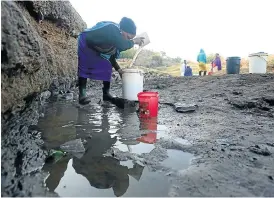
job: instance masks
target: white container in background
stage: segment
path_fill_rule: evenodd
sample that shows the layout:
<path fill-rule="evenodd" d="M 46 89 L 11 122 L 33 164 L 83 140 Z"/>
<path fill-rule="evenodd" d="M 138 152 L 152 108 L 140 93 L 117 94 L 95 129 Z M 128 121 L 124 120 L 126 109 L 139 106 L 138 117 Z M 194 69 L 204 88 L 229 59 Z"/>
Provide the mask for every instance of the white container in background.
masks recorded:
<path fill-rule="evenodd" d="M 144 73 L 142 70 L 138 69 L 123 69 L 122 80 L 122 88 L 123 98 L 129 100 L 134 101 L 138 101 L 137 93 L 143 92 L 143 85 L 144 77 Z"/>
<path fill-rule="evenodd" d="M 260 53 L 254 53 L 249 55 L 249 73 L 266 73 L 267 67 L 267 62 L 268 54 L 263 52 L 258 52 Z"/>
<path fill-rule="evenodd" d="M 143 33 L 142 33 L 136 36 L 137 37 L 144 37 L 144 42 L 142 46 L 143 47 L 150 43 L 150 40 L 147 33 L 145 32 Z"/>

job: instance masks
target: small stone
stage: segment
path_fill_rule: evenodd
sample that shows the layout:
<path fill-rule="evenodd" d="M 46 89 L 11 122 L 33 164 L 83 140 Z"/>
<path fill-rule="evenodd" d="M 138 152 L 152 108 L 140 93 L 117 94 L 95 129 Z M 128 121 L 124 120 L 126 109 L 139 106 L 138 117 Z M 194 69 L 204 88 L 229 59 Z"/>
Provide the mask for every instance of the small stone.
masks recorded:
<path fill-rule="evenodd" d="M 257 160 L 256 158 L 251 158 L 253 157 L 249 158 L 249 161 L 253 162 Z"/>
<path fill-rule="evenodd" d="M 157 86 L 156 84 L 156 89 L 162 89 L 166 88 L 166 86 L 162 84 L 158 84 Z"/>
<path fill-rule="evenodd" d="M 175 106 L 175 110 L 180 113 L 187 113 L 196 111 L 196 110 L 198 106 L 199 105 L 193 104 L 177 103 L 175 103 L 174 106 Z"/>
<path fill-rule="evenodd" d="M 232 94 L 235 95 L 241 95 L 243 93 L 238 91 L 233 91 Z"/>
<path fill-rule="evenodd" d="M 66 100 L 73 100 L 73 93 L 67 93 L 65 97 Z"/>
<path fill-rule="evenodd" d="M 274 143 L 265 143 L 269 146 L 274 147 Z"/>
<path fill-rule="evenodd" d="M 49 98 L 51 96 L 51 92 L 49 91 L 44 91 L 46 92 L 42 92 L 41 95 L 41 100 L 45 100 Z"/>
<path fill-rule="evenodd" d="M 67 152 L 74 153 L 81 153 L 85 152 L 85 147 L 84 149 L 83 142 L 80 140 L 82 139 L 76 139 L 65 143 L 60 146 L 61 149 Z"/>
<path fill-rule="evenodd" d="M 265 156 L 270 156 L 271 154 L 271 153 L 267 148 L 263 149 L 261 149 L 257 144 L 256 146 L 250 147 L 249 150 L 254 153 Z M 256 147 L 257 146 L 259 147 Z"/>
<path fill-rule="evenodd" d="M 269 179 L 272 180 L 273 180 L 273 177 L 272 176 L 268 176 Z"/>

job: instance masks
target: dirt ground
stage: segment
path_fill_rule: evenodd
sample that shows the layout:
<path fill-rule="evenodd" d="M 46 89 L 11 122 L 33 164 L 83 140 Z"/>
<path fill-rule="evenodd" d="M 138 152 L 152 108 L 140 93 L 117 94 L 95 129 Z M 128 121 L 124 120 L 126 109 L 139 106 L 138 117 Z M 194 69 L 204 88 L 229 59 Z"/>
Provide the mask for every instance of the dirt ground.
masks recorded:
<path fill-rule="evenodd" d="M 181 171 L 177 178 L 179 182 L 177 188 L 172 195 L 187 196 L 274 196 L 274 155 L 274 74 L 267 75 L 230 75 L 215 77 L 217 76 L 174 78 L 154 78 L 147 80 L 145 89 L 159 92 L 160 102 L 182 102 L 187 104 L 194 103 L 198 105 L 196 112 L 184 114 L 175 112 L 170 106 L 160 105 L 158 123 L 163 124 L 169 128 L 170 135 L 174 135 L 185 139 L 192 143 L 189 145 L 166 145 L 162 144 L 162 146 L 173 147 L 195 154 L 196 158 L 192 160 L 191 165 L 188 169 Z M 119 86 L 115 87 L 119 93 Z"/>
<path fill-rule="evenodd" d="M 210 76 L 200 77 L 182 77 L 146 76 L 145 90 L 158 91 L 161 103 L 172 103 L 179 102 L 187 104 L 195 104 L 199 107 L 193 113 L 177 113 L 172 106 L 160 104 L 158 120 L 158 125 L 164 125 L 168 130 L 168 136 L 173 138 L 167 140 L 161 138 L 155 145 L 155 149 L 148 154 L 136 155 L 114 149 L 108 151 L 108 154 L 122 161 L 130 159 L 140 162 L 151 170 L 161 172 L 168 177 L 171 185 L 167 196 L 274 196 L 274 90 L 274 74 L 254 75 L 241 75 Z M 45 196 L 46 192 L 41 189 L 34 192 L 28 186 L 36 181 L 37 186 L 43 179 L 39 168 L 35 169 L 35 164 L 40 165 L 41 158 L 38 163 L 28 149 L 37 144 L 34 139 L 25 146 L 19 146 L 24 148 L 22 162 L 27 161 L 35 172 L 31 172 L 31 179 L 23 165 L 18 173 L 20 177 L 13 178 L 7 167 L 12 167 L 14 162 L 10 157 L 14 151 L 7 151 L 8 147 L 3 148 L 7 154 L 2 154 L 2 161 L 7 160 L 2 165 L 6 170 L 2 170 L 2 176 L 6 175 L 6 181 L 12 178 L 14 184 L 20 183 L 20 190 L 25 192 L 29 196 Z M 174 149 L 183 151 L 195 155 L 187 169 L 179 170 L 169 169 L 162 166 L 158 163 L 167 158 L 167 149 Z M 101 83 L 90 83 L 89 94 L 95 104 L 102 97 Z M 3 142 L 20 142 L 25 137 L 23 132 L 18 135 L 1 137 Z M 113 83 L 111 92 L 121 97 L 121 82 Z M 9 189 L 8 195 L 15 195 L 14 190 L 9 185 L 2 187 L 3 190 Z M 120 130 L 121 136 L 132 136 L 136 131 L 127 130 L 124 135 Z M 74 94 L 74 100 L 73 104 L 77 104 L 77 90 L 72 90 Z M 11 149 L 20 148 L 14 145 Z M 40 139 L 39 135 L 35 139 Z M 184 141 L 177 141 L 179 139 Z"/>

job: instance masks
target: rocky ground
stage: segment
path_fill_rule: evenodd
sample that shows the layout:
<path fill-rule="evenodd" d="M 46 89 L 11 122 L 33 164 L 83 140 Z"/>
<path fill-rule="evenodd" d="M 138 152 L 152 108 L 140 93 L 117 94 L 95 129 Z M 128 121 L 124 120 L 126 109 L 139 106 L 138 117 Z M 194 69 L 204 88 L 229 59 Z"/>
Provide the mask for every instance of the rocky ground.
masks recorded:
<path fill-rule="evenodd" d="M 212 77 L 208 76 L 203 78 L 185 78 L 152 80 L 148 83 L 148 87 L 159 91 L 160 95 L 160 101 L 167 102 L 175 102 L 180 101 L 186 103 L 194 103 L 198 105 L 198 109 L 195 113 L 187 114 L 179 114 L 169 107 L 165 106 L 161 106 L 160 115 L 160 122 L 170 127 L 170 132 L 186 139 L 190 141 L 193 145 L 183 148 L 197 156 L 190 168 L 181 174 L 184 179 L 181 183 L 184 191 L 183 195 L 190 196 L 267 196 L 274 195 L 274 184 L 273 179 L 274 169 L 272 165 L 274 161 L 273 155 L 274 149 L 273 145 L 274 141 L 274 110 L 273 106 L 274 94 L 274 75 L 226 75 L 228 76 Z"/>
<path fill-rule="evenodd" d="M 169 195 L 176 196 L 274 196 L 274 166 L 274 74 L 254 75 L 236 75 L 178 78 L 150 75 L 146 76 L 145 89 L 159 92 L 161 103 L 171 103 L 180 102 L 186 104 L 195 104 L 199 107 L 193 113 L 177 113 L 171 106 L 160 104 L 158 123 L 168 127 L 170 136 L 183 138 L 192 144 L 181 144 L 162 140 L 158 143 L 161 149 L 170 149 L 174 148 L 194 154 L 195 158 L 193 159 L 189 168 L 170 175 L 171 179 L 176 181 L 176 185 Z M 6 124 L 2 136 L 2 196 L 55 196 L 48 193 L 43 186 L 44 175 L 40 171 L 47 153 L 43 148 L 43 142 L 39 133 L 34 129 L 43 107 L 43 102 L 50 96 L 50 92 L 45 92 L 32 102 L 18 115 L 12 116 Z M 101 96 L 101 83 L 90 83 L 90 95 L 97 103 Z M 144 158 L 143 162 L 149 164 L 153 161 L 161 160 L 161 152 L 155 152 Z M 112 87 L 112 92 L 117 95 L 121 95 L 121 85 L 118 80 Z M 127 153 L 118 152 L 114 153 L 118 159 L 126 156 L 133 158 Z M 77 100 L 77 90 L 73 89 L 74 96 Z M 65 98 L 68 94 L 59 93 Z"/>
<path fill-rule="evenodd" d="M 170 130 L 170 134 L 183 138 L 191 142 L 190 146 L 179 146 L 181 150 L 190 152 L 195 154 L 196 158 L 192 162 L 192 166 L 181 173 L 180 190 L 177 190 L 177 195 L 184 196 L 274 196 L 274 166 L 273 168 L 274 158 L 273 156 L 274 150 L 274 74 L 267 75 L 229 75 L 216 77 L 208 76 L 201 78 L 197 77 L 185 78 L 161 78 L 148 80 L 145 87 L 150 90 L 158 91 L 160 95 L 160 101 L 172 103 L 179 102 L 187 104 L 196 104 L 198 108 L 195 113 L 182 114 L 176 113 L 170 106 L 162 105 L 160 107 L 159 124 L 165 124 Z M 174 147 L 169 142 L 168 147 Z"/>

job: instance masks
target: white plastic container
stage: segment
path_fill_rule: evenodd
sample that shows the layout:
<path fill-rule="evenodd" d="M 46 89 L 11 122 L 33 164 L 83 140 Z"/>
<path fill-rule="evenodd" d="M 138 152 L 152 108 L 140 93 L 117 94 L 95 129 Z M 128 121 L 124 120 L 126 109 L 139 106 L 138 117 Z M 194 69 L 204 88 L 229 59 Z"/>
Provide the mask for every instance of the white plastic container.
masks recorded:
<path fill-rule="evenodd" d="M 142 33 L 136 36 L 137 37 L 144 37 L 144 42 L 142 46 L 140 47 L 143 47 L 150 43 L 150 40 L 147 33 L 145 32 L 143 33 Z"/>
<path fill-rule="evenodd" d="M 263 52 L 258 52 L 260 53 L 254 53 L 249 55 L 249 73 L 266 73 L 267 65 L 267 60 L 268 54 Z"/>
<path fill-rule="evenodd" d="M 142 70 L 136 69 L 123 69 L 122 82 L 122 88 L 123 98 L 129 100 L 133 101 L 137 101 L 138 99 L 137 94 L 141 92 L 143 92 L 143 87 L 144 73 Z"/>

